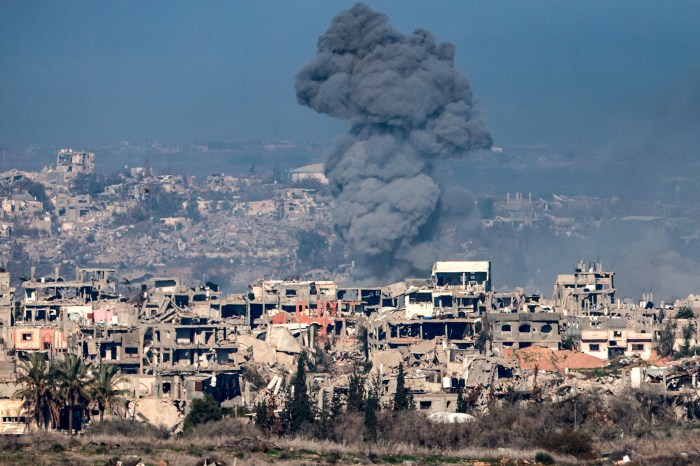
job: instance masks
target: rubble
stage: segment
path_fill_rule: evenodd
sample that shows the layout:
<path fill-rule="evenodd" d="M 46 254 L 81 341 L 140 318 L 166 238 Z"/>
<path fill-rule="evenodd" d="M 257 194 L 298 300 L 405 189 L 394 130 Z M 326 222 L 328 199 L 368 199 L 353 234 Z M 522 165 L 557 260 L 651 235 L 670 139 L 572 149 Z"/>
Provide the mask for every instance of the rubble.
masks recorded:
<path fill-rule="evenodd" d="M 554 351 L 548 348 L 536 347 L 529 347 L 524 349 L 514 350 L 506 350 L 504 356 L 508 358 L 512 358 L 521 370 L 534 370 L 556 372 L 561 372 L 568 369 L 587 369 L 603 367 L 608 364 L 605 360 L 570 350 L 562 350 Z"/>
<path fill-rule="evenodd" d="M 129 416 L 133 419 L 137 419 L 144 422 L 147 422 L 155 426 L 162 426 L 171 431 L 177 431 L 181 426 L 184 412 L 183 407 L 178 401 L 159 398 L 144 397 L 137 400 L 128 406 Z"/>
<path fill-rule="evenodd" d="M 700 363 L 690 358 L 679 362 L 656 359 L 649 347 L 662 329 L 660 313 L 646 305 L 637 307 L 614 302 L 614 293 L 589 293 L 585 285 L 550 301 L 538 295 L 526 296 L 521 289 L 493 292 L 489 261 L 437 262 L 430 277 L 375 287 L 344 287 L 331 280 L 258 280 L 251 283 L 248 294 L 223 295 L 212 281 L 190 287 L 177 277 L 151 277 L 135 297 L 128 299 L 119 292 L 118 271 L 112 268 L 76 268 L 74 277 L 64 278 L 57 267 L 52 277 L 29 276 L 16 295 L 6 272 L 0 273 L 0 314 L 3 332 L 13 338 L 4 339 L 0 362 L 0 393 L 15 393 L 16 359 L 32 352 L 45 352 L 52 361 L 67 353 L 79 355 L 90 368 L 109 363 L 119 368 L 128 401 L 128 417 L 177 429 L 193 400 L 210 394 L 226 406 L 252 408 L 263 399 L 281 407 L 298 356 L 304 351 L 315 369 L 306 379 L 316 396 L 348 393 L 349 375 L 362 366 L 381 381 L 380 404 L 391 406 L 400 365 L 417 410 L 434 415 L 435 422 L 461 422 L 470 418 L 455 415 L 458 395 L 467 399 L 471 409 L 485 411 L 498 402 L 562 401 L 589 391 L 606 398 L 633 388 L 680 399 L 696 399 Z M 606 338 L 605 350 L 590 348 L 599 336 Z M 613 277 L 596 265 L 592 276 Z M 656 361 L 659 367 L 642 365 L 642 361 Z M 3 428 L 11 430 L 14 421 L 8 420 Z M 690 320 L 674 319 L 682 325 Z"/>

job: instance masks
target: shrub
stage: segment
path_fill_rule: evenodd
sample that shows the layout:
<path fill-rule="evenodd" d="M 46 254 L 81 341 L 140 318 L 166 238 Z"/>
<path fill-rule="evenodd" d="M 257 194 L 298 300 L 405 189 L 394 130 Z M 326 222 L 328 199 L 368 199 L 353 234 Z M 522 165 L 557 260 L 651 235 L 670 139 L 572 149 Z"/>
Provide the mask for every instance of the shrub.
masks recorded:
<path fill-rule="evenodd" d="M 186 433 L 187 437 L 218 438 L 233 438 L 256 437 L 260 435 L 260 431 L 251 424 L 244 424 L 240 419 L 234 418 L 224 418 L 220 420 L 208 422 L 204 424 L 198 425 L 196 429 L 192 429 Z"/>
<path fill-rule="evenodd" d="M 610 400 L 608 409 L 607 410 L 607 415 L 617 429 L 626 432 L 632 432 L 635 426 L 643 422 L 639 415 L 639 411 L 640 409 L 637 403 L 628 397 L 617 397 Z"/>
<path fill-rule="evenodd" d="M 542 464 L 549 465 L 555 464 L 554 458 L 549 454 L 545 452 L 538 452 L 535 457 L 535 461 Z"/>
<path fill-rule="evenodd" d="M 513 443 L 512 434 L 511 430 L 505 429 L 495 429 L 484 431 L 480 438 L 480 442 L 481 446 L 488 448 L 492 448 L 503 447 L 509 445 Z"/>
<path fill-rule="evenodd" d="M 416 411 L 403 411 L 392 415 L 387 412 L 380 413 L 379 419 L 380 433 L 379 438 L 391 444 L 409 443 L 416 446 L 441 451 L 464 446 L 469 438 L 469 426 L 456 424 L 439 424 L 428 422 L 424 414 Z"/>
<path fill-rule="evenodd" d="M 601 429 L 598 435 L 602 441 L 614 441 L 620 439 L 620 434 L 619 430 L 614 427 L 610 426 L 606 426 Z"/>
<path fill-rule="evenodd" d="M 362 435 L 364 418 L 362 413 L 352 413 L 344 412 L 342 416 L 336 421 L 333 427 L 336 440 L 337 439 L 338 443 L 352 445 L 362 439 Z"/>
<path fill-rule="evenodd" d="M 160 439 L 165 439 L 169 438 L 170 434 L 169 430 L 163 426 L 155 426 L 151 424 L 132 420 L 118 419 L 113 419 L 91 424 L 88 429 L 88 434 L 93 435 L 123 436 L 133 438 Z"/>
<path fill-rule="evenodd" d="M 208 422 L 221 420 L 223 416 L 220 404 L 209 394 L 206 394 L 203 398 L 193 400 L 191 408 L 184 421 L 184 431 L 187 432 L 196 426 L 207 423 Z"/>
<path fill-rule="evenodd" d="M 695 316 L 693 310 L 688 307 L 681 307 L 677 312 L 675 316 L 676 319 L 693 319 Z"/>
<path fill-rule="evenodd" d="M 564 430 L 560 432 L 553 433 L 540 437 L 537 442 L 539 446 L 548 450 L 581 458 L 587 458 L 592 456 L 593 448 L 592 439 L 590 435 L 584 432 L 571 430 Z"/>
<path fill-rule="evenodd" d="M 65 447 L 60 443 L 53 443 L 50 448 L 49 450 L 53 453 L 60 453 L 65 451 Z"/>

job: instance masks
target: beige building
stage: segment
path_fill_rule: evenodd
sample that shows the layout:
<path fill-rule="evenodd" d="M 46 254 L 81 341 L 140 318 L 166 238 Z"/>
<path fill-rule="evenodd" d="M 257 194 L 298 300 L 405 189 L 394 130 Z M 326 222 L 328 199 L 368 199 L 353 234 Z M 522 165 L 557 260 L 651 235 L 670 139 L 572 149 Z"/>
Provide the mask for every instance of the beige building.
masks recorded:
<path fill-rule="evenodd" d="M 601 263 L 591 263 L 587 268 L 582 260 L 576 266 L 573 274 L 559 274 L 553 290 L 553 299 L 557 310 L 567 315 L 607 315 L 614 301 L 615 290 L 614 285 L 614 272 L 604 271 Z"/>
<path fill-rule="evenodd" d="M 4 399 L 0 399 L 0 434 L 5 435 L 12 435 L 23 434 L 26 432 L 28 425 L 26 421 L 26 414 L 22 406 L 22 399 L 6 398 Z"/>
<path fill-rule="evenodd" d="M 555 350 L 560 349 L 561 340 L 559 330 L 559 324 L 561 316 L 559 313 L 532 313 L 526 312 L 524 313 L 493 313 L 488 315 L 489 320 L 492 324 L 493 350 L 500 355 L 506 348 L 519 349 L 534 346 L 543 347 Z"/>
<path fill-rule="evenodd" d="M 622 355 L 628 357 L 637 356 L 644 360 L 650 359 L 653 348 L 653 333 L 639 332 L 626 328 L 624 329 L 582 330 L 580 340 L 580 350 L 585 353 L 603 359 L 608 359 L 615 356 Z"/>
<path fill-rule="evenodd" d="M 57 159 L 56 171 L 70 173 L 75 175 L 80 174 L 90 174 L 94 172 L 95 162 L 94 163 L 95 155 L 94 153 L 79 151 L 75 151 L 72 149 L 62 149 L 58 152 Z"/>
<path fill-rule="evenodd" d="M 325 174 L 325 165 L 322 163 L 318 163 L 296 168 L 291 171 L 291 181 L 295 183 L 307 180 L 315 180 L 323 184 L 328 184 L 329 182 Z"/>

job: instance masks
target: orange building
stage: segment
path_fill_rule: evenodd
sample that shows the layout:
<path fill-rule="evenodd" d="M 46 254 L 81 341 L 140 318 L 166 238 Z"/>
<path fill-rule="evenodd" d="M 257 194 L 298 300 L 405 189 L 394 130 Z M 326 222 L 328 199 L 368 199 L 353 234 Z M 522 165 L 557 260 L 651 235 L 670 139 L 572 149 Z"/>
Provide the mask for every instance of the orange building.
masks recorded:
<path fill-rule="evenodd" d="M 55 328 L 26 328 L 16 327 L 14 330 L 14 348 L 18 351 L 62 351 L 67 349 L 67 343 L 63 332 Z"/>

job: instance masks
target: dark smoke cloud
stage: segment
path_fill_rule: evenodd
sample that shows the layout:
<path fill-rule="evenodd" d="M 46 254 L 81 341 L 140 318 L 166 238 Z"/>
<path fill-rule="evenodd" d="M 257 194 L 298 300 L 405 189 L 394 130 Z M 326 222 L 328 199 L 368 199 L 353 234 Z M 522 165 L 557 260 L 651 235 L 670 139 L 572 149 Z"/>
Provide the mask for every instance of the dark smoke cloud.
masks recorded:
<path fill-rule="evenodd" d="M 459 201 L 453 196 L 445 197 L 439 182 L 434 175 L 434 164 L 436 160 L 461 156 L 470 151 L 488 148 L 492 142 L 490 134 L 479 117 L 467 78 L 454 68 L 454 47 L 448 43 L 437 44 L 429 31 L 418 30 L 407 36 L 395 31 L 388 23 L 387 17 L 363 4 L 358 4 L 336 16 L 327 32 L 319 38 L 316 56 L 297 74 L 295 85 L 299 103 L 331 116 L 347 120 L 352 124 L 351 131 L 335 141 L 325 168 L 337 201 L 333 218 L 338 231 L 364 266 L 372 268 L 372 273 L 423 271 L 436 258 L 445 242 L 434 242 L 439 225 L 444 225 L 451 213 L 469 213 L 473 199 L 469 196 L 462 197 L 463 208 L 448 205 Z"/>

